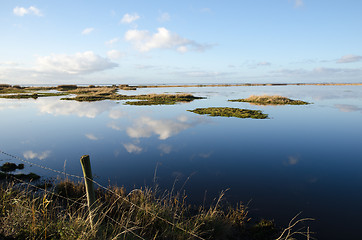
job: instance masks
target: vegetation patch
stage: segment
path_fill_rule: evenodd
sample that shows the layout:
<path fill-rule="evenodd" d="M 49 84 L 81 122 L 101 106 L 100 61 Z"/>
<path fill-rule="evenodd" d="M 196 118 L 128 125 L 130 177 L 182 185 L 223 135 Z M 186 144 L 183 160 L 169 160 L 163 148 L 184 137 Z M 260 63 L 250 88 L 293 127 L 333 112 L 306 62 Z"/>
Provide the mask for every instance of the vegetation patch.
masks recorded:
<path fill-rule="evenodd" d="M 0 166 L 0 180 L 6 179 L 10 177 L 21 180 L 27 181 L 31 181 L 40 179 L 40 176 L 34 173 L 24 174 L 23 173 L 19 174 L 11 174 L 8 172 L 12 172 L 18 169 L 20 169 L 18 170 L 24 169 L 24 164 L 18 164 L 7 162 Z"/>
<path fill-rule="evenodd" d="M 190 94 L 186 94 L 182 93 L 178 94 L 159 94 L 137 95 L 122 95 L 117 93 L 118 88 L 114 86 L 108 87 L 79 87 L 76 89 L 67 91 L 67 93 L 72 94 L 76 94 L 75 97 L 62 98 L 61 100 L 73 100 L 82 102 L 85 101 L 89 102 L 105 100 L 140 100 L 138 101 L 129 101 L 124 104 L 131 105 L 167 105 L 174 104 L 182 102 L 188 102 L 192 101 L 196 99 L 200 99 L 203 97 L 197 97 Z M 120 85 L 122 86 L 121 90 L 129 87 L 128 85 Z"/>
<path fill-rule="evenodd" d="M 140 101 L 130 101 L 126 102 L 126 104 L 131 105 L 171 105 L 182 102 L 190 102 L 196 99 L 202 99 L 202 97 L 197 97 L 190 94 L 187 94 L 182 93 L 178 94 L 158 94 L 140 95 L 130 96 L 131 98 L 129 99 L 133 99 L 142 100 Z"/>
<path fill-rule="evenodd" d="M 263 113 L 259 110 L 239 109 L 239 108 L 219 107 L 212 107 L 208 108 L 198 108 L 194 110 L 188 110 L 188 111 L 199 114 L 203 115 L 205 114 L 211 116 L 217 116 L 230 117 L 243 118 L 264 119 L 268 118 L 268 115 Z"/>
<path fill-rule="evenodd" d="M 229 100 L 229 101 L 234 102 L 248 102 L 257 105 L 306 105 L 311 103 L 299 100 L 295 100 L 291 99 L 281 96 L 275 95 L 271 96 L 267 95 L 258 96 L 254 95 L 252 95 L 248 98 L 242 99 Z"/>
<path fill-rule="evenodd" d="M 5 163 L 1 166 L 0 165 L 0 170 L 4 172 L 9 172 L 14 171 L 18 169 L 24 169 L 24 164 L 20 164 L 18 165 L 14 163 L 7 162 Z"/>
<path fill-rule="evenodd" d="M 0 184 L 0 203 L 1 207 L 0 220 L 0 237 L 6 239 L 146 239 L 172 239 L 177 240 L 190 239 L 233 239 L 266 240 L 277 239 L 282 240 L 291 239 L 278 237 L 282 233 L 283 229 L 277 227 L 272 221 L 262 220 L 254 220 L 249 217 L 248 208 L 242 204 L 232 207 L 223 199 L 224 192 L 208 207 L 189 206 L 185 201 L 187 196 L 179 193 L 173 194 L 166 192 L 160 194 L 148 188 L 142 189 L 134 189 L 128 193 L 124 187 L 109 187 L 109 191 L 102 189 L 96 190 L 98 220 L 93 227 L 89 223 L 88 213 L 86 202 L 84 184 L 65 180 L 59 183 L 24 187 L 14 182 L 7 182 Z M 303 232 L 297 225 L 298 232 Z M 47 190 L 42 192 L 41 188 Z M 292 233 L 294 229 L 289 229 Z"/>
<path fill-rule="evenodd" d="M 59 91 L 67 91 L 76 89 L 79 87 L 76 85 L 58 85 L 57 88 Z"/>
<path fill-rule="evenodd" d="M 0 172 L 0 180 L 4 180 L 9 178 L 10 177 L 14 179 L 16 179 L 24 181 L 35 181 L 40 179 L 41 178 L 40 176 L 36 174 L 31 172 L 32 173 L 26 174 L 13 174 L 2 172 Z"/>
<path fill-rule="evenodd" d="M 34 93 L 30 94 L 18 94 L 4 95 L 0 95 L 0 98 L 15 99 L 30 99 L 28 98 L 36 99 L 40 97 L 44 97 L 59 96 L 68 95 L 65 93 Z"/>

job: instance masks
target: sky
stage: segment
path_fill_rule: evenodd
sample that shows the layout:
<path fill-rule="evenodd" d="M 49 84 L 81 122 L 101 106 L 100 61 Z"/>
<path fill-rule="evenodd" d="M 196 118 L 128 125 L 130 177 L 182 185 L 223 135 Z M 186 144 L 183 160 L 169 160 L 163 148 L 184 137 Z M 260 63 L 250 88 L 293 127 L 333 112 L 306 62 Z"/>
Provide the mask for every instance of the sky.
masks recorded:
<path fill-rule="evenodd" d="M 170 84 L 243 83 L 312 83 L 329 82 L 362 83 L 362 0 L 226 0 L 175 1 L 157 0 L 79 0 L 75 1 L 65 0 L 0 0 L 0 83 L 15 84 Z"/>

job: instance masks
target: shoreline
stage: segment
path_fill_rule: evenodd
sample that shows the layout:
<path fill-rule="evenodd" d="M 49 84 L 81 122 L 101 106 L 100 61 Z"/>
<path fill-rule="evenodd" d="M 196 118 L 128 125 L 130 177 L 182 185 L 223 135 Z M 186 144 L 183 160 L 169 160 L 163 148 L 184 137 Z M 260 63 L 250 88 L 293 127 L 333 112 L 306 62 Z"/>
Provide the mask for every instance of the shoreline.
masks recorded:
<path fill-rule="evenodd" d="M 7 86 L 11 87 L 18 86 L 24 88 L 56 88 L 60 85 L 74 85 L 80 87 L 85 87 L 93 85 L 102 87 L 113 86 L 120 86 L 120 85 L 137 88 L 167 88 L 190 87 L 221 87 L 250 86 L 362 86 L 362 82 L 360 83 L 243 83 L 215 84 L 156 84 L 149 84 L 151 85 L 143 84 L 118 84 L 77 84 L 79 85 L 71 84 L 23 84 L 25 85 L 16 84 L 0 83 L 0 88 Z"/>

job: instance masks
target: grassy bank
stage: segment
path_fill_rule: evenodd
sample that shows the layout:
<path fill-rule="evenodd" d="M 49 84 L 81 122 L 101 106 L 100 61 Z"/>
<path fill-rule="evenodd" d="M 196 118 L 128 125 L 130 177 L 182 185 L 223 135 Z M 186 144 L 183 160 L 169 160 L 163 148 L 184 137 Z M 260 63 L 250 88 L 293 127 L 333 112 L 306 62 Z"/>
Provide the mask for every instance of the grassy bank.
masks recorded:
<path fill-rule="evenodd" d="M 6 163 L 1 166 L 0 191 L 0 239 L 100 239 L 174 239 L 178 240 L 189 239 L 244 239 L 248 240 L 295 239 L 291 237 L 309 235 L 309 231 L 301 231 L 303 222 L 308 219 L 292 220 L 288 228 L 282 229 L 276 226 L 273 221 L 262 219 L 252 219 L 249 215 L 248 207 L 240 203 L 234 206 L 227 203 L 224 198 L 225 191 L 221 192 L 219 197 L 215 199 L 208 207 L 191 205 L 187 203 L 187 197 L 186 192 L 160 191 L 158 187 L 135 189 L 128 191 L 123 187 L 111 186 L 107 187 L 94 183 L 99 187 L 95 190 L 96 202 L 93 214 L 95 221 L 90 222 L 84 183 L 67 180 L 38 181 L 39 176 L 30 172 L 29 178 L 17 177 L 24 174 L 9 174 L 14 171 L 25 169 L 23 164 Z M 295 233 L 295 226 L 299 228 Z"/>
<path fill-rule="evenodd" d="M 211 107 L 209 108 L 199 108 L 192 110 L 187 110 L 189 111 L 197 114 L 213 116 L 231 117 L 242 118 L 264 119 L 268 118 L 268 115 L 263 113 L 259 110 L 239 109 L 239 108 L 219 107 Z"/>
<path fill-rule="evenodd" d="M 226 205 L 223 200 L 223 193 L 209 208 L 190 206 L 186 203 L 186 195 L 180 194 L 173 195 L 168 192 L 160 193 L 148 188 L 134 190 L 128 193 L 124 188 L 112 187 L 110 192 L 100 188 L 96 191 L 98 220 L 93 228 L 89 225 L 84 188 L 83 184 L 69 181 L 63 181 L 57 184 L 48 185 L 44 184 L 34 187 L 15 180 L 3 182 L 0 186 L 0 203 L 1 207 L 0 220 L 0 238 L 13 239 L 273 239 L 277 238 L 281 231 L 270 221 L 264 220 L 254 221 L 248 217 L 248 210 L 244 205 L 240 204 L 234 207 Z"/>
<path fill-rule="evenodd" d="M 248 98 L 242 99 L 238 99 L 230 100 L 228 101 L 235 102 L 246 102 L 251 103 L 257 105 L 306 105 L 311 103 L 299 100 L 295 100 L 281 96 L 275 95 L 271 96 L 267 95 L 258 96 L 254 95 L 252 95 Z"/>

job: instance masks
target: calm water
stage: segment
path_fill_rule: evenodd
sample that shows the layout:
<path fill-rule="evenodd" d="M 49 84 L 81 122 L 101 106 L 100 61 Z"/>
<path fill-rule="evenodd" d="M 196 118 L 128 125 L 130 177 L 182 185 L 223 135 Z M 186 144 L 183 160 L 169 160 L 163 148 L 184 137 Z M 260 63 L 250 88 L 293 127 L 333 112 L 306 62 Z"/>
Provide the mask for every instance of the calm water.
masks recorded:
<path fill-rule="evenodd" d="M 175 182 L 176 190 L 185 189 L 190 202 L 201 204 L 205 200 L 210 203 L 222 190 L 229 189 L 225 197 L 230 203 L 249 202 L 251 214 L 275 220 L 279 225 L 285 225 L 293 216 L 302 211 L 302 217 L 311 217 L 317 220 L 311 224 L 311 230 L 317 232 L 318 239 L 356 239 L 362 236 L 360 230 L 362 205 L 362 86 L 270 86 L 266 87 L 224 87 L 141 89 L 126 94 L 188 92 L 206 99 L 170 106 L 127 106 L 121 101 L 84 102 L 62 101 L 55 97 L 32 100 L 16 100 L 0 99 L 0 149 L 33 162 L 73 174 L 81 175 L 80 156 L 88 153 L 91 157 L 93 172 L 100 183 L 124 185 L 129 189 L 133 187 L 152 186 L 154 173 L 157 167 L 157 181 L 161 188 L 170 190 Z M 261 110 L 269 115 L 270 119 L 259 120 L 201 116 L 187 111 L 198 107 L 212 107 L 226 106 Z M 314 103 L 306 106 L 257 106 L 246 103 L 230 102 L 226 100 L 247 97 L 253 94 L 277 94 Z M 52 172 L 26 165 L 25 169 L 49 177 L 55 176 Z M 0 155 L 1 162 L 14 160 L 4 155 Z"/>

